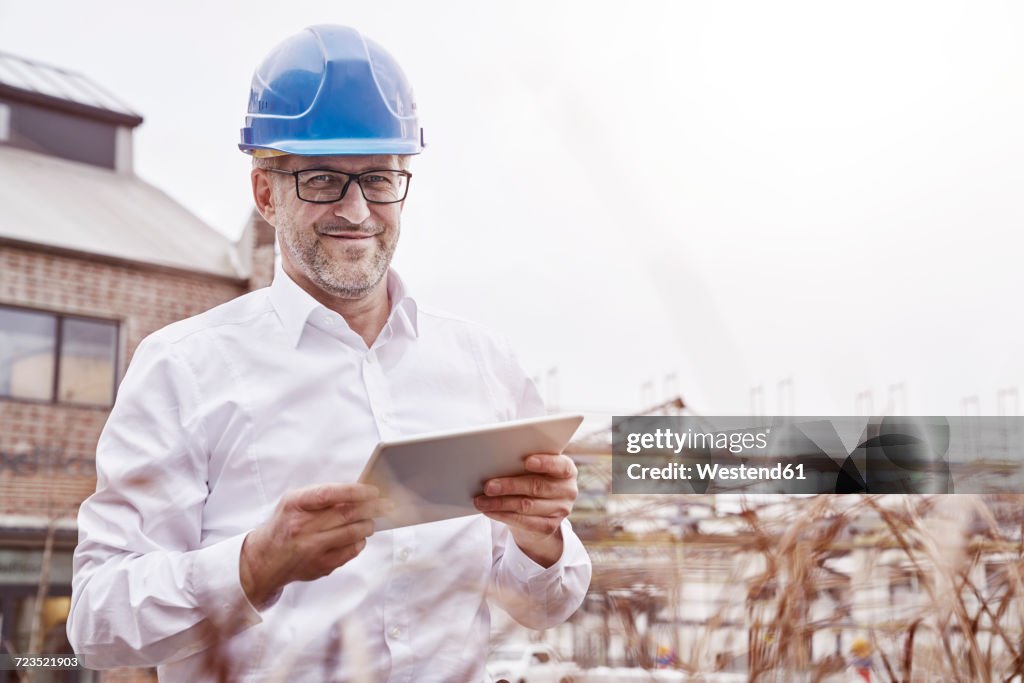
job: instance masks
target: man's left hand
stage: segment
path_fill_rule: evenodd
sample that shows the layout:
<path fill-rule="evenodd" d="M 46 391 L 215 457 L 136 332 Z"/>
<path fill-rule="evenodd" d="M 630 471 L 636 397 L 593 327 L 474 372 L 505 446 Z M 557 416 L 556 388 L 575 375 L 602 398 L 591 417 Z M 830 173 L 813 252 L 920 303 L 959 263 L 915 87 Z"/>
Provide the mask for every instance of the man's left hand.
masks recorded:
<path fill-rule="evenodd" d="M 526 458 L 524 464 L 527 474 L 492 479 L 485 482 L 484 493 L 474 499 L 476 507 L 488 517 L 507 524 L 517 544 L 525 554 L 542 566 L 551 566 L 560 558 L 562 551 L 561 521 L 570 514 L 577 495 L 577 467 L 567 455 L 533 454 Z"/>

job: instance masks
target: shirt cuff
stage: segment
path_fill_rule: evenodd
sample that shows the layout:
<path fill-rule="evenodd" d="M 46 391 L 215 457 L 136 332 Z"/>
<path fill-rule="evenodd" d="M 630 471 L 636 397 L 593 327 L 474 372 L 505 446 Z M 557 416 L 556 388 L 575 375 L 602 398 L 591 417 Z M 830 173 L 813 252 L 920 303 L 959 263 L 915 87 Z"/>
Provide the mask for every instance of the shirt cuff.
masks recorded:
<path fill-rule="evenodd" d="M 235 536 L 191 552 L 192 560 L 188 575 L 188 586 L 198 605 L 207 610 L 207 617 L 225 632 L 233 634 L 263 621 L 259 612 L 250 602 L 241 586 L 240 571 L 240 556 L 242 546 L 249 530 Z"/>
<path fill-rule="evenodd" d="M 581 542 L 572 530 L 571 525 L 568 519 L 563 519 L 560 526 L 563 542 L 563 549 L 561 555 L 557 561 L 549 567 L 544 567 L 533 560 L 520 549 L 510 532 L 507 539 L 504 560 L 513 577 L 524 584 L 544 583 L 548 580 L 560 576 L 566 564 L 571 564 L 575 558 L 581 555 L 586 556 L 586 552 Z"/>

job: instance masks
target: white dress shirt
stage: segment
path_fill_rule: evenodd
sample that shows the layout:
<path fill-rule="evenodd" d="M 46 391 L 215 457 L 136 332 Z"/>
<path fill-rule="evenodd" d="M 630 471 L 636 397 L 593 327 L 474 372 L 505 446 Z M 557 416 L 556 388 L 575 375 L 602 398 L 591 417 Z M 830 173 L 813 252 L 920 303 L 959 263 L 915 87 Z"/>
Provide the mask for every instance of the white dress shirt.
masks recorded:
<path fill-rule="evenodd" d="M 586 551 L 565 520 L 563 557 L 548 569 L 535 564 L 517 547 L 506 526 L 478 515 L 373 534 L 359 556 L 319 581 L 290 583 L 270 606 L 258 611 L 246 601 L 239 579 L 239 553 L 246 533 L 269 518 L 283 493 L 317 483 L 355 481 L 378 440 L 543 414 L 542 402 L 505 343 L 483 327 L 417 306 L 394 271 L 387 276 L 392 311 L 384 328 L 370 349 L 340 315 L 322 306 L 279 270 L 272 285 L 156 332 L 139 345 L 97 446 L 97 491 L 81 505 L 68 634 L 86 667 L 158 666 L 161 681 L 216 680 L 210 662 L 228 662 L 237 681 L 482 681 L 489 642 L 489 598 L 526 626 L 540 629 L 563 622 L 577 609 L 589 584 L 591 569 Z"/>

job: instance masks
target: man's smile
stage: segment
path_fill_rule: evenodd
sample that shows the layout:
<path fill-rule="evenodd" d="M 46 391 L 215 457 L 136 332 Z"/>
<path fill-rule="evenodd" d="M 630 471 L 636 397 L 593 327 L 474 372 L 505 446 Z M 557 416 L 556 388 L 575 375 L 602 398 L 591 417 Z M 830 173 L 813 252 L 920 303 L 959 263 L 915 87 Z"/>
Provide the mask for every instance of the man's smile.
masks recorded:
<path fill-rule="evenodd" d="M 352 241 L 357 241 L 366 240 L 375 237 L 378 233 L 369 233 L 357 231 L 345 231 L 343 232 L 321 232 L 318 234 L 322 237 L 326 237 L 336 239 Z"/>

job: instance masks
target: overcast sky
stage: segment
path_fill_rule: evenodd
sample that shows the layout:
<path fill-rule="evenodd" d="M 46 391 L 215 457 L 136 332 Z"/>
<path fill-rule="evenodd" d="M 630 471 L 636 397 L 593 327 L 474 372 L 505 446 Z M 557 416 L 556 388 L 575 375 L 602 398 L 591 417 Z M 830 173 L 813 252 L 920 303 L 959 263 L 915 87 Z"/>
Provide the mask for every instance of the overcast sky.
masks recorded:
<path fill-rule="evenodd" d="M 997 392 L 1022 385 L 1024 170 L 1024 4 L 1009 2 L 644 2 L 629 4 L 582 2 L 174 2 L 0 2 L 0 50 L 83 72 L 146 117 L 136 134 L 135 162 L 139 175 L 172 195 L 216 229 L 237 237 L 249 210 L 248 159 L 236 149 L 253 67 L 274 44 L 308 24 L 352 24 L 394 52 L 414 84 L 429 147 L 417 160 L 396 263 L 420 301 L 496 326 L 512 339 L 524 363 L 562 408 L 630 412 L 678 391 L 701 414 L 750 413 L 752 387 L 760 387 L 765 413 L 856 414 L 870 408 L 857 394 L 871 392 L 870 411 L 958 415 L 968 413 L 998 414 Z"/>

